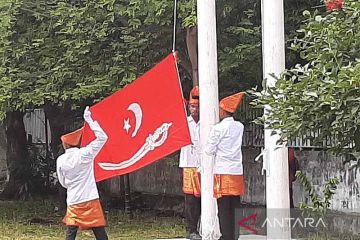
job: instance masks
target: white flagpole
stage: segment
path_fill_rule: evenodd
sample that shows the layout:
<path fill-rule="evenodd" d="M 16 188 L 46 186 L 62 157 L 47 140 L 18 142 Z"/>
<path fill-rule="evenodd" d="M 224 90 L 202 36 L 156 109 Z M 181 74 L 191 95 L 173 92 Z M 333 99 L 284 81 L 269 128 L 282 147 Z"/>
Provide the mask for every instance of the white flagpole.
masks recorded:
<path fill-rule="evenodd" d="M 289 209 L 289 191 L 288 168 L 288 159 L 287 148 L 283 145 L 280 146 L 276 143 L 279 138 L 279 134 L 271 135 L 272 131 L 270 128 L 265 131 L 265 147 L 264 162 L 267 166 L 266 173 L 266 194 L 267 216 L 268 220 L 272 223 L 277 220 L 280 222 L 290 218 Z M 267 86 L 274 86 L 277 79 L 271 76 L 273 73 L 277 78 L 285 68 L 285 52 L 284 29 L 284 17 L 283 0 L 262 0 L 262 30 L 263 72 Z M 271 226 L 267 225 L 267 239 L 291 239 L 291 233 L 289 225 L 285 224 L 284 225 L 274 224 Z M 265 111 L 271 107 L 266 105 Z"/>
<path fill-rule="evenodd" d="M 218 122 L 219 117 L 218 110 L 218 78 L 217 55 L 216 20 L 216 11 L 215 0 L 197 0 L 197 7 L 198 30 L 199 74 L 200 108 L 200 139 L 202 147 L 206 143 L 209 132 L 211 126 Z M 202 197 L 201 202 L 201 235 L 203 240 L 214 240 L 219 238 L 218 234 L 219 230 L 217 212 L 217 205 L 213 193 L 213 174 L 214 158 L 205 154 L 202 150 L 201 157 L 201 193 Z"/>

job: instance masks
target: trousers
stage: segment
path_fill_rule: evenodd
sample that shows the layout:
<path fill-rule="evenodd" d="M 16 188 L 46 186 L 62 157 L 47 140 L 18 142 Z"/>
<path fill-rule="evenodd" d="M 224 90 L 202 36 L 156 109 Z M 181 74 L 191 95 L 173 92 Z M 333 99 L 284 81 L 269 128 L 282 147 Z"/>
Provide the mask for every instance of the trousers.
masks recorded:
<path fill-rule="evenodd" d="M 105 227 L 93 227 L 92 230 L 95 236 L 96 240 L 108 240 L 108 238 L 107 234 L 105 230 Z M 78 229 L 78 226 L 68 226 L 67 228 L 66 235 L 66 239 L 64 240 L 75 240 L 76 238 L 77 233 Z"/>
<path fill-rule="evenodd" d="M 186 231 L 189 233 L 198 233 L 197 227 L 201 212 L 201 198 L 195 196 L 190 194 L 185 194 L 185 211 L 186 227 Z"/>
<path fill-rule="evenodd" d="M 217 199 L 218 209 L 218 213 L 220 229 L 222 236 L 219 240 L 234 240 L 239 238 L 239 233 L 235 233 L 235 210 L 240 204 L 240 197 L 238 196 L 221 196 L 223 197 Z"/>

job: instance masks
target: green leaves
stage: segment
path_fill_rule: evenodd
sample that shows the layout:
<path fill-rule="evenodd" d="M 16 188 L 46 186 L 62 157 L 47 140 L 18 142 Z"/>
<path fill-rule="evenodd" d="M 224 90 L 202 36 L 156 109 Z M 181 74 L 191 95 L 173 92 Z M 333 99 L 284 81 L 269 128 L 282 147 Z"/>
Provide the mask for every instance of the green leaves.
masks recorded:
<path fill-rule="evenodd" d="M 353 134 L 359 132 L 360 126 L 360 101 L 359 97 L 360 89 L 359 61 L 360 55 L 360 41 L 360 1 L 350 0 L 345 3 L 344 10 L 340 11 L 311 13 L 307 11 L 303 13 L 307 18 L 291 46 L 293 50 L 299 51 L 301 56 L 306 63 L 305 65 L 297 65 L 285 71 L 274 88 L 270 88 L 267 92 L 262 92 L 254 103 L 258 106 L 263 106 L 269 104 L 272 108 L 266 120 L 266 124 L 273 128 L 282 130 L 282 140 L 288 139 L 292 140 L 300 136 L 310 136 L 313 145 L 328 146 L 333 153 L 357 156 L 360 151 L 360 144 L 356 144 L 359 140 L 359 134 Z M 325 143 L 329 137 L 335 140 L 330 145 Z"/>
<path fill-rule="evenodd" d="M 171 26 L 172 12 L 170 2 L 130 0 L 126 1 L 107 0 L 95 1 L 91 0 L 83 1 L 45 1 L 10 1 L 0 2 L 0 12 L 2 19 L 0 27 L 0 52 L 1 56 L 0 69 L 1 79 L 0 90 L 3 95 L 0 99 L 0 118 L 3 118 L 8 111 L 19 110 L 36 107 L 42 107 L 46 104 L 55 105 L 68 103 L 74 107 L 90 101 L 98 101 L 129 83 L 151 67 L 169 52 L 171 47 Z"/>
<path fill-rule="evenodd" d="M 325 214 L 327 210 L 330 206 L 330 202 L 336 190 L 339 183 L 339 179 L 335 177 L 336 178 L 330 178 L 324 185 L 322 191 L 322 197 L 320 197 L 316 190 L 307 177 L 307 176 L 300 171 L 297 171 L 296 174 L 297 180 L 303 185 L 305 189 L 308 193 L 311 201 L 311 203 L 307 204 L 302 202 L 301 204 L 300 202 L 300 208 L 305 210 L 308 213 Z"/>
<path fill-rule="evenodd" d="M 223 23 L 218 25 L 219 73 L 219 83 L 221 92 L 233 92 L 237 90 L 242 90 L 251 88 L 261 82 L 261 33 L 260 22 L 258 21 L 259 13 L 256 8 L 257 5 L 253 3 L 234 1 L 227 1 L 222 5 L 218 4 L 223 10 L 217 19 Z"/>

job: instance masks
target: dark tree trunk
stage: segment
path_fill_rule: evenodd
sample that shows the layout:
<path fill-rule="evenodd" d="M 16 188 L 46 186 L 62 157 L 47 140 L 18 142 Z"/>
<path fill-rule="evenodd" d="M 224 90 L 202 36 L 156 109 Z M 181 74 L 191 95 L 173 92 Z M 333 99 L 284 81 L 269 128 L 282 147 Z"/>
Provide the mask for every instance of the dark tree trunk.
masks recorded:
<path fill-rule="evenodd" d="M 74 126 L 82 124 L 83 120 L 81 119 L 79 124 L 76 124 L 77 115 L 81 114 L 80 113 L 72 110 L 68 107 L 62 107 L 50 105 L 46 105 L 44 108 L 45 115 L 49 122 L 49 125 L 51 130 L 51 134 L 50 151 L 55 159 L 64 152 L 61 141 L 60 137 L 64 134 L 74 130 Z"/>
<path fill-rule="evenodd" d="M 53 155 L 54 161 L 56 161 L 57 157 L 63 153 L 64 151 L 62 147 L 61 141 L 60 138 L 63 133 L 64 135 L 65 129 L 65 118 L 63 109 L 59 107 L 49 106 L 45 106 L 44 109 L 45 115 L 49 122 L 51 133 L 51 141 L 49 145 L 50 145 L 51 152 Z M 62 213 L 66 208 L 66 189 L 64 188 L 58 183 L 57 185 L 59 202 L 59 208 Z"/>
<path fill-rule="evenodd" d="M 198 78 L 198 63 L 197 44 L 197 27 L 195 26 L 191 27 L 187 27 L 186 30 L 186 43 L 190 61 L 191 61 L 192 68 L 192 72 L 193 86 L 198 86 L 199 83 Z"/>
<path fill-rule="evenodd" d="M 50 149 L 55 159 L 64 152 L 63 151 L 63 150 L 60 138 L 65 132 L 65 127 L 68 121 L 65 116 L 65 112 L 62 107 L 52 106 L 45 106 L 44 109 L 45 114 L 47 119 L 48 119 L 51 131 L 51 136 Z"/>
<path fill-rule="evenodd" d="M 7 118 L 5 120 L 5 127 L 7 143 L 7 164 L 9 176 L 8 181 L 2 193 L 1 194 L 1 198 L 6 199 L 16 199 L 25 196 L 28 192 L 28 182 L 30 175 L 30 166 L 28 158 L 27 145 L 27 141 L 24 123 L 23 120 L 23 113 L 17 111 L 15 112 L 11 112 L 7 114 Z"/>
<path fill-rule="evenodd" d="M 45 115 L 49 122 L 51 133 L 50 151 L 55 162 L 57 157 L 61 155 L 64 151 L 61 141 L 60 137 L 64 134 L 73 129 L 69 130 L 70 126 L 74 124 L 76 113 L 71 111 L 69 107 L 62 107 L 50 105 L 46 105 L 44 108 Z M 58 195 L 60 204 L 59 206 L 60 210 L 66 209 L 66 190 L 58 183 Z"/>
<path fill-rule="evenodd" d="M 354 149 L 355 147 L 356 152 L 360 152 L 360 128 L 357 128 L 357 129 L 354 134 L 354 140 L 355 144 Z M 359 162 L 359 159 L 358 160 Z"/>

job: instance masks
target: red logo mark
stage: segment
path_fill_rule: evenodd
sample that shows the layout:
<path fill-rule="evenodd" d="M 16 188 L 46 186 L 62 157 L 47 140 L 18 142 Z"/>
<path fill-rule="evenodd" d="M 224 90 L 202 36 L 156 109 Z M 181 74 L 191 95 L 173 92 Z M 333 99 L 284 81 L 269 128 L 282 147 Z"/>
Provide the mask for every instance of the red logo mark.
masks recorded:
<path fill-rule="evenodd" d="M 251 226 L 245 225 L 245 221 L 246 222 L 250 220 L 252 220 L 252 223 L 250 224 L 255 224 L 256 222 L 256 220 L 257 214 L 255 213 L 251 215 L 238 221 L 238 223 L 240 226 L 245 228 L 246 229 L 251 231 L 256 234 L 257 232 L 257 230 L 250 227 Z"/>

